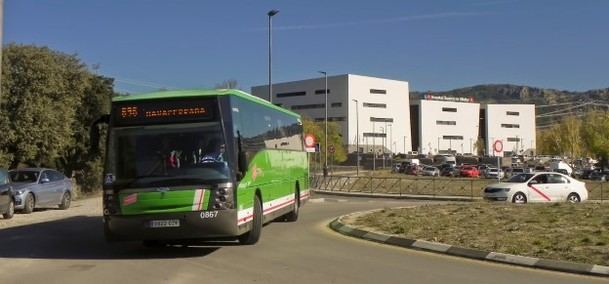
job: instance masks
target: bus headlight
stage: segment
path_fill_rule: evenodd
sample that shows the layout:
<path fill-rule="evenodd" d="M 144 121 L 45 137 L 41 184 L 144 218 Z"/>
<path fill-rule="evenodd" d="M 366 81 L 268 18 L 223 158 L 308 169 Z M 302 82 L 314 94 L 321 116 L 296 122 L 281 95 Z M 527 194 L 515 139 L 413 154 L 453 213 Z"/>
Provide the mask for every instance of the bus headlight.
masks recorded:
<path fill-rule="evenodd" d="M 234 202 L 233 204 L 234 197 L 234 193 L 233 195 L 234 189 L 232 183 L 225 183 L 221 184 L 218 184 L 217 188 L 214 191 L 214 202 L 213 209 L 217 210 L 230 209 L 234 209 Z"/>

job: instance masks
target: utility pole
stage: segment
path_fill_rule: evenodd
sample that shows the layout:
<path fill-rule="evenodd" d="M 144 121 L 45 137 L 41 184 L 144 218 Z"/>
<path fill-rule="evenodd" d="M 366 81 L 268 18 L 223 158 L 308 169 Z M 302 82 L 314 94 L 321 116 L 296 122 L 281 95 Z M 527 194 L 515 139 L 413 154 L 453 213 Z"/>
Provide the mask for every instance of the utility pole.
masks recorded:
<path fill-rule="evenodd" d="M 356 157 L 357 161 L 356 165 L 357 165 L 356 171 L 356 175 L 359 176 L 360 159 L 359 142 L 359 117 L 358 112 L 359 104 L 357 99 L 352 99 L 356 104 L 356 150 L 357 154 Z"/>
<path fill-rule="evenodd" d="M 268 94 L 269 100 L 272 104 L 272 17 L 276 15 L 280 11 L 276 10 L 271 10 L 267 13 L 268 17 L 268 75 L 269 85 L 268 89 L 269 93 Z"/>
<path fill-rule="evenodd" d="M 3 27 L 3 14 L 4 4 L 4 0 L 0 0 L 0 85 L 1 86 L 2 78 L 1 80 L 2 73 L 1 75 L 2 65 L 2 49 Z M 0 88 L 0 107 L 1 107 L 2 104 L 2 98 L 1 87 Z M 1 112 L 1 108 L 0 109 L 0 113 Z"/>

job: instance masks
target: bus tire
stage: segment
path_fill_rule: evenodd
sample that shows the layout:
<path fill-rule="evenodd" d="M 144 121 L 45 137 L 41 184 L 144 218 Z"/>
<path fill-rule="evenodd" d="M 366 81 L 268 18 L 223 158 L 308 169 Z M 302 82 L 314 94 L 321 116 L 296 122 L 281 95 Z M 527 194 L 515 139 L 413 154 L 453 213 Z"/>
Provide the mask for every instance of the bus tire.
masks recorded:
<path fill-rule="evenodd" d="M 285 215 L 285 221 L 288 222 L 294 222 L 298 220 L 299 211 L 300 207 L 300 198 L 299 190 L 296 190 L 295 193 L 295 198 L 294 207 L 293 211 Z"/>
<path fill-rule="evenodd" d="M 254 202 L 254 210 L 253 214 L 252 227 L 250 231 L 240 236 L 238 240 L 243 245 L 252 245 L 258 242 L 261 234 L 263 220 L 263 214 L 261 201 L 258 195 L 255 195 Z"/>

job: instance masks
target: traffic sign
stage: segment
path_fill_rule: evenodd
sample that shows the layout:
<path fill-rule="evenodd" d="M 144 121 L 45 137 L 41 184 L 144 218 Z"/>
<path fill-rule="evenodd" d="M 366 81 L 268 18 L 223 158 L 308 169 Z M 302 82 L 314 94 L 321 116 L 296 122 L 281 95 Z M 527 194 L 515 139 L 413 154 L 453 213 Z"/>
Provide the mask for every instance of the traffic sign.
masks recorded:
<path fill-rule="evenodd" d="M 496 140 L 493 145 L 493 148 L 495 152 L 502 152 L 503 150 L 503 145 L 501 140 Z"/>
<path fill-rule="evenodd" d="M 333 145 L 329 145 L 328 148 L 329 153 L 334 154 L 335 152 L 335 147 Z"/>
<path fill-rule="evenodd" d="M 305 137 L 305 146 L 308 147 L 315 147 L 316 141 L 315 136 L 311 134 L 306 134 Z"/>

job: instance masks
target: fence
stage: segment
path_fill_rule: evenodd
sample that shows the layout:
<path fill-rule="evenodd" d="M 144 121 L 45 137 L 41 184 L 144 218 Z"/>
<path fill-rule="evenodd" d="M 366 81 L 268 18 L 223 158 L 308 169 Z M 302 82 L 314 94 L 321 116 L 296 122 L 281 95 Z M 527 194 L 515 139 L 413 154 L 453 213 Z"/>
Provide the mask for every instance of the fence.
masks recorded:
<path fill-rule="evenodd" d="M 419 177 L 411 177 L 407 178 L 395 177 L 353 176 L 343 176 L 335 175 L 325 177 L 321 175 L 311 176 L 310 188 L 327 191 L 378 194 L 394 194 L 398 196 L 407 195 L 445 196 L 468 197 L 472 198 L 481 197 L 484 187 L 489 184 L 496 182 L 495 180 L 481 179 L 445 178 Z M 587 182 L 586 186 L 588 190 L 590 200 L 608 200 L 607 191 L 609 187 L 609 183 L 597 182 Z"/>

